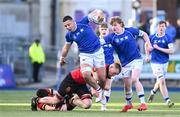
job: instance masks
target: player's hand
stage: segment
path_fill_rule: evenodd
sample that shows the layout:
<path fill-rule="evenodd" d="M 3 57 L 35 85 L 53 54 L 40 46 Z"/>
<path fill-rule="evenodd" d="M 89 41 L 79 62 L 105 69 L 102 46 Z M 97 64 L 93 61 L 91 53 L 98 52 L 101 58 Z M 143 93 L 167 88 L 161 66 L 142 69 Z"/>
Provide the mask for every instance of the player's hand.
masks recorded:
<path fill-rule="evenodd" d="M 149 52 L 153 50 L 153 48 L 150 43 L 149 45 L 148 43 L 147 48 L 147 49 Z"/>
<path fill-rule="evenodd" d="M 67 105 L 65 104 L 64 103 L 60 109 L 60 111 L 67 111 Z"/>
<path fill-rule="evenodd" d="M 95 89 L 91 87 L 91 94 L 96 97 L 100 96 L 99 95 L 99 94 Z"/>
<path fill-rule="evenodd" d="M 152 46 L 156 49 L 158 49 L 160 47 L 156 44 L 155 44 Z"/>
<path fill-rule="evenodd" d="M 145 62 L 150 62 L 150 57 L 148 56 L 145 57 Z"/>
<path fill-rule="evenodd" d="M 65 64 L 66 64 L 66 62 L 65 57 L 61 57 L 59 63 L 60 61 L 60 64 L 61 66 Z"/>

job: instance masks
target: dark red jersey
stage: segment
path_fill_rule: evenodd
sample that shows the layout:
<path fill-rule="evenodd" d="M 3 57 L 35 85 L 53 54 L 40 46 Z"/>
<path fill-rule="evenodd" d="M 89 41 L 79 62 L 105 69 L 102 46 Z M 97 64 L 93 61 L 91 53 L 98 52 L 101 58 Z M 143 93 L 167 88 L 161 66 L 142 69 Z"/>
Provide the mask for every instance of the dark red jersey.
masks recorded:
<path fill-rule="evenodd" d="M 78 68 L 70 72 L 71 75 L 73 80 L 77 83 L 80 84 L 86 84 L 85 80 L 84 79 L 80 70 L 80 68 Z"/>

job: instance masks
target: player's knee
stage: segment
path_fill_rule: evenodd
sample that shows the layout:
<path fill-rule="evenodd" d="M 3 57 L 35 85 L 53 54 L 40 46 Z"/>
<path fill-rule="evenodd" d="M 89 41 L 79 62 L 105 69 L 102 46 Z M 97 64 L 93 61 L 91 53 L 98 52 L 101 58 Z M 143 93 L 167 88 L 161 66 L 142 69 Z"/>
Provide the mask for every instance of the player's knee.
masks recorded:
<path fill-rule="evenodd" d="M 87 80 L 90 78 L 91 78 L 91 72 L 89 71 L 84 72 L 82 74 L 84 79 Z"/>
<path fill-rule="evenodd" d="M 89 102 L 90 103 L 86 103 L 84 107 L 84 109 L 89 109 L 90 108 L 92 104 Z"/>
<path fill-rule="evenodd" d="M 159 80 L 159 84 L 163 86 L 166 84 L 164 79 L 160 79 L 162 80 Z"/>
<path fill-rule="evenodd" d="M 81 98 L 81 99 L 83 102 L 84 103 L 83 108 L 85 109 L 89 109 L 91 107 L 92 103 L 92 96 L 89 94 L 84 94 Z"/>
<path fill-rule="evenodd" d="M 90 99 L 86 99 L 82 101 L 84 102 L 83 108 L 85 109 L 89 109 L 90 108 L 92 104 L 92 100 Z"/>
<path fill-rule="evenodd" d="M 106 85 L 105 84 L 104 90 L 110 90 L 111 87 Z"/>

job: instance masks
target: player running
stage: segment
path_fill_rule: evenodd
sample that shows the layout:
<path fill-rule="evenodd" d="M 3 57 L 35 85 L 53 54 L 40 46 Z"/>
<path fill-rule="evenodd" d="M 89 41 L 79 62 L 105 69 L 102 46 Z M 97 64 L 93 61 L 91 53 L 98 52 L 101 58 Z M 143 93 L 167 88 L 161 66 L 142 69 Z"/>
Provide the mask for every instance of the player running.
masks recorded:
<path fill-rule="evenodd" d="M 66 35 L 66 42 L 62 50 L 62 53 L 60 59 L 60 63 L 62 66 L 65 62 L 65 58 L 67 55 L 72 43 L 75 42 L 77 43 L 79 49 L 80 65 L 80 69 L 85 80 L 90 86 L 95 87 L 95 88 L 99 93 L 99 98 L 101 101 L 102 95 L 102 89 L 104 88 L 106 79 L 104 78 L 106 77 L 105 70 L 105 62 L 104 57 L 103 50 L 98 39 L 98 38 L 91 27 L 89 26 L 89 22 L 93 22 L 98 24 L 104 21 L 104 15 L 102 11 L 100 10 L 95 10 L 83 18 L 80 22 L 75 22 L 71 16 L 66 16 L 63 18 L 63 22 L 64 26 L 68 31 L 68 33 Z M 99 85 L 98 85 L 91 75 L 91 71 L 94 66 L 96 68 L 99 81 Z"/>
<path fill-rule="evenodd" d="M 169 54 L 173 54 L 174 52 L 174 46 L 173 41 L 165 32 L 167 26 L 165 21 L 161 21 L 158 23 L 157 32 L 157 33 L 153 35 L 150 36 L 150 40 L 152 45 L 153 45 L 153 49 L 151 52 L 151 61 L 149 56 L 149 52 L 150 51 L 146 50 L 147 55 L 146 60 L 149 61 L 150 59 L 151 63 L 151 66 L 153 73 L 156 78 L 156 82 L 153 89 L 151 91 L 150 95 L 148 99 L 149 102 L 152 102 L 154 97 L 154 95 L 157 91 L 159 89 L 165 101 L 168 106 L 168 107 L 172 107 L 174 104 L 170 99 L 169 97 L 167 88 L 165 78 L 166 76 L 169 59 Z"/>
<path fill-rule="evenodd" d="M 138 49 L 135 37 L 138 36 L 142 36 L 145 41 L 147 42 L 148 46 L 148 50 L 151 50 L 152 48 L 148 35 L 144 32 L 140 30 L 131 27 L 129 28 L 124 28 L 124 23 L 121 19 L 120 17 L 116 16 L 111 18 L 110 23 L 111 24 L 113 33 L 112 33 L 105 37 L 105 40 L 110 43 L 111 43 L 115 50 L 118 55 L 119 60 L 121 61 L 122 67 L 122 74 L 121 74 L 123 78 L 125 91 L 125 98 L 127 102 L 127 106 L 126 104 L 121 111 L 122 112 L 127 112 L 128 110 L 133 108 L 132 101 L 132 83 L 135 85 L 136 91 L 140 100 L 140 105 L 138 108 L 139 111 L 147 110 L 148 107 L 147 106 L 145 102 L 144 91 L 143 87 L 140 81 L 139 80 L 140 75 L 142 66 L 143 64 L 143 60 L 141 55 Z"/>

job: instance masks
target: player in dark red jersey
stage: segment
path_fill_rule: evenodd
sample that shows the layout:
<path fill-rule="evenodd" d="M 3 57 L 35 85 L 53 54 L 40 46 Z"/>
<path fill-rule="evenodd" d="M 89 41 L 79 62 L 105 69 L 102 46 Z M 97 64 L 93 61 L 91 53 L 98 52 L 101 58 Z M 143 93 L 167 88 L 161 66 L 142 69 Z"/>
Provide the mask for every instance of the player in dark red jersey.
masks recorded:
<path fill-rule="evenodd" d="M 34 103 L 34 105 L 31 105 L 31 107 L 32 111 L 43 110 L 50 111 L 54 110 L 61 111 L 70 111 L 74 109 L 74 108 L 80 104 L 82 105 L 84 105 L 80 103 L 84 103 L 82 101 L 77 94 L 70 95 L 72 96 L 67 95 L 63 98 L 65 99 L 61 101 L 54 105 L 55 104 L 48 104 L 37 102 L 36 101 L 37 98 L 42 98 L 47 96 L 52 97 L 57 94 L 57 91 L 53 89 L 49 88 L 44 88 L 42 89 L 38 89 L 36 93 L 37 97 L 33 97 L 32 99 L 32 103 Z"/>
<path fill-rule="evenodd" d="M 71 103 L 71 104 L 75 104 L 73 105 L 86 109 L 90 108 L 92 104 L 91 94 L 89 90 L 86 85 L 86 83 L 83 77 L 81 71 L 80 73 L 80 68 L 77 68 L 69 73 L 64 79 L 61 84 L 57 92 L 54 96 L 47 96 L 42 98 L 38 97 L 39 98 L 33 98 L 32 101 L 31 106 L 32 110 L 38 110 L 33 108 L 37 108 L 37 103 L 41 103 L 51 105 L 55 105 L 64 100 L 66 96 L 72 96 L 72 94 L 77 94 L 76 98 L 72 98 Z M 110 65 L 106 68 L 107 76 L 110 77 L 111 77 L 120 73 L 121 69 L 120 65 L 116 63 L 114 63 Z M 77 95 L 79 98 L 80 99 L 76 102 L 77 101 L 73 99 L 77 99 Z M 66 107 L 66 104 L 65 105 Z"/>

